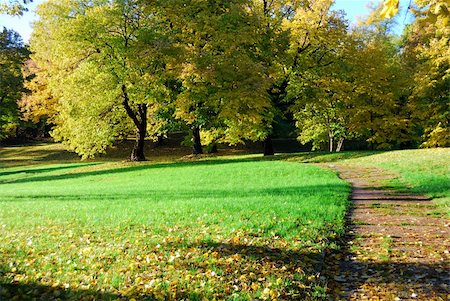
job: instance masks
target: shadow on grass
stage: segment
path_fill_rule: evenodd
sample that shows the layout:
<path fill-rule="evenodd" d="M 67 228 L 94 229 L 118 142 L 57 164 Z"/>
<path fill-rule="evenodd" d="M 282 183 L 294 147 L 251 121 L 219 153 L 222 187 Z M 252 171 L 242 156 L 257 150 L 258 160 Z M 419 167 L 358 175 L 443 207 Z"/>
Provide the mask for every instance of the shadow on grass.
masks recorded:
<path fill-rule="evenodd" d="M 36 282 L 22 282 L 13 280 L 15 275 L 22 274 L 19 270 L 11 273 L 10 268 L 0 266 L 0 300 L 4 301 L 21 300 L 119 300 L 160 300 L 163 295 L 165 300 L 212 300 L 211 294 L 219 293 L 219 300 L 231 300 L 236 298 L 231 295 L 237 291 L 233 289 L 219 292 L 210 291 L 206 294 L 199 289 L 198 283 L 192 283 L 192 288 L 184 286 L 170 289 L 162 287 L 157 288 L 155 292 L 158 296 L 144 292 L 142 287 L 136 286 L 132 293 L 126 296 L 116 291 L 106 291 L 102 289 L 83 289 L 65 288 L 61 285 L 46 285 Z M 276 277 L 286 277 L 286 279 L 295 279 L 294 274 L 316 275 L 315 270 L 322 260 L 321 254 L 300 250 L 296 251 L 260 246 L 252 246 L 241 244 L 227 244 L 212 241 L 190 246 L 208 252 L 217 252 L 217 257 L 226 259 L 237 254 L 242 255 L 244 263 L 239 260 L 233 260 L 229 261 L 231 269 L 223 275 L 224 285 L 230 287 L 239 277 L 246 275 L 254 269 L 255 278 L 262 277 L 260 281 L 270 281 L 271 271 L 277 272 Z M 288 281 L 280 297 L 283 300 L 311 300 L 310 282 L 306 277 L 302 279 L 296 279 L 295 283 Z M 193 270 L 198 271 L 199 276 L 203 275 L 208 266 L 194 260 L 178 265 L 177 269 L 182 276 Z M 245 265 L 246 270 L 238 270 Z M 243 297 L 237 300 L 248 300 Z M 268 267 L 270 271 L 263 271 Z M 264 267 L 262 271 L 258 269 Z M 131 278 L 131 283 L 135 280 Z"/>
<path fill-rule="evenodd" d="M 276 265 L 280 268 L 284 265 L 291 265 L 302 262 L 303 263 L 313 263 L 313 269 L 318 272 L 320 270 L 322 258 L 322 253 L 318 252 L 311 252 L 307 250 L 299 250 L 295 251 L 277 248 L 273 248 L 265 246 L 257 246 L 241 244 L 222 243 L 211 241 L 207 241 L 195 247 L 207 249 L 213 252 L 217 252 L 222 257 L 228 257 L 237 254 L 252 260 L 259 261 L 269 261 Z"/>
<path fill-rule="evenodd" d="M 400 296 L 403 298 L 409 298 L 412 291 L 419 291 L 428 296 L 441 296 L 446 297 L 450 286 L 449 264 L 444 262 L 433 264 L 388 262 L 384 263 L 363 262 L 353 261 L 348 264 L 353 265 L 351 270 L 357 270 L 359 273 L 348 278 L 343 277 L 339 280 L 346 282 L 350 290 L 356 291 L 362 284 L 376 285 L 382 287 L 388 287 L 395 293 L 396 288 L 400 293 L 409 292 L 409 295 Z M 216 252 L 222 257 L 229 257 L 237 254 L 255 261 L 270 261 L 274 267 L 280 267 L 287 266 L 288 268 L 297 262 L 306 263 L 316 271 L 312 272 L 318 274 L 322 273 L 323 254 L 303 251 L 295 251 L 259 246 L 251 246 L 240 244 L 232 244 L 212 242 L 206 242 L 199 246 L 208 249 L 212 252 Z M 331 280 L 336 275 L 331 274 Z M 330 283 L 329 287 L 334 287 Z M 324 253 L 329 252 L 326 249 Z M 305 283 L 307 286 L 311 283 Z"/>
<path fill-rule="evenodd" d="M 382 151 L 350 151 L 346 152 L 341 152 L 335 153 L 337 152 L 332 153 L 328 152 L 310 152 L 287 154 L 280 154 L 279 156 L 284 158 L 290 161 L 306 163 L 331 163 L 340 161 L 344 160 L 353 159 L 375 155 L 382 153 Z"/>
<path fill-rule="evenodd" d="M 32 145 L 14 146 L 9 146 L 4 148 L 0 148 L 0 163 L 6 164 L 11 163 L 22 163 L 26 165 L 31 162 L 60 161 L 79 161 L 80 157 L 74 153 L 72 153 L 62 149 L 50 149 L 45 148 L 53 144 L 30 144 Z"/>
<path fill-rule="evenodd" d="M 2 196 L 2 202 L 13 201 L 38 201 L 42 200 L 51 201 L 120 201 L 125 202 L 128 200 L 142 200 L 151 202 L 164 201 L 168 199 L 214 199 L 229 198 L 237 201 L 241 198 L 256 198 L 264 196 L 283 197 L 291 197 L 296 196 L 299 198 L 293 198 L 291 202 L 298 202 L 300 197 L 307 195 L 317 194 L 318 192 L 328 190 L 338 194 L 340 192 L 345 193 L 349 191 L 347 185 L 335 185 L 309 185 L 294 187 L 266 188 L 262 189 L 249 189 L 243 190 L 237 187 L 235 190 L 225 189 L 186 189 L 177 191 L 167 190 L 145 190 L 133 193 L 118 193 L 84 194 L 48 194 L 38 195 L 34 194 L 26 195 Z M 287 200 L 283 198 L 282 200 L 284 204 Z"/>
<path fill-rule="evenodd" d="M 205 300 L 205 297 L 200 293 L 186 290 L 177 292 L 176 299 L 172 298 L 172 291 L 160 291 L 157 297 L 153 294 L 140 291 L 138 287 L 130 294 L 125 295 L 117 291 L 110 291 L 103 289 L 97 289 L 67 288 L 60 284 L 52 284 L 48 285 L 37 282 L 23 282 L 14 280 L 14 275 L 24 274 L 19 271 L 12 273 L 10 268 L 5 265 L 0 265 L 0 300 L 3 301 L 55 301 L 68 300 L 72 301 L 79 300 L 92 300 L 107 301 L 118 300 L 122 301 L 129 300 L 137 300 L 154 301 L 161 300 L 161 293 L 167 295 L 165 300 L 189 300 L 196 301 Z"/>
<path fill-rule="evenodd" d="M 55 301 L 68 300 L 66 301 L 90 300 L 107 301 L 118 300 L 122 301 L 129 300 L 157 301 L 162 299 L 151 294 L 147 294 L 139 291 L 131 296 L 124 295 L 119 293 L 107 292 L 103 290 L 83 289 L 77 289 L 65 288 L 57 286 L 55 287 L 32 282 L 28 283 L 13 282 L 9 283 L 3 279 L 0 274 L 0 300 L 5 301 L 38 301 Z M 180 292 L 175 299 L 174 299 L 167 294 L 166 300 L 190 300 L 195 301 L 206 300 L 199 292 Z"/>
<path fill-rule="evenodd" d="M 185 161 L 165 163 L 156 163 L 154 164 L 143 162 L 133 166 L 120 168 L 73 173 L 61 174 L 63 175 L 36 176 L 16 179 L 12 179 L 0 181 L 0 184 L 6 184 L 36 182 L 50 181 L 72 179 L 90 176 L 106 175 L 111 174 L 116 174 L 162 168 L 192 167 L 197 166 L 210 166 L 226 164 L 230 164 L 250 162 L 267 161 L 281 161 L 304 162 L 321 162 L 325 159 L 319 159 L 325 157 L 330 162 L 342 160 L 343 156 L 348 158 L 358 156 L 366 156 L 373 155 L 373 152 L 366 152 L 358 153 L 352 152 L 347 154 L 343 153 L 338 156 L 334 154 L 329 155 L 333 157 L 328 158 L 326 153 L 309 153 L 281 154 L 279 155 L 266 157 L 260 156 L 243 157 L 235 159 L 230 159 L 218 157 L 214 157 L 205 159 L 201 159 L 193 161 Z M 26 168 L 16 172 L 27 172 Z M 44 170 L 41 172 L 49 171 L 51 170 Z M 6 171 L 6 173 L 15 173 Z M 29 173 L 33 173 L 31 169 Z"/>
<path fill-rule="evenodd" d="M 429 195 L 434 198 L 450 197 L 450 180 L 448 175 L 443 175 L 439 176 L 435 175 L 424 175 L 416 187 L 411 188 L 409 191 L 421 194 L 425 194 Z"/>
<path fill-rule="evenodd" d="M 37 283 L 22 283 L 18 282 L 6 283 L 5 279 L 0 279 L 0 300 L 8 301 L 19 300 L 25 301 L 46 300 L 50 301 L 55 300 L 101 300 L 105 301 L 114 300 L 124 300 L 120 295 L 92 290 L 83 290 L 67 289 L 59 287 L 48 286 Z M 148 297 L 146 300 L 155 300 L 157 299 Z"/>
<path fill-rule="evenodd" d="M 19 174 L 33 175 L 42 173 L 51 172 L 69 169 L 74 169 L 79 167 L 92 166 L 100 164 L 98 163 L 81 163 L 77 164 L 67 164 L 55 166 L 47 166 L 43 168 L 24 168 L 18 169 L 11 171 L 9 170 L 0 172 L 0 177 L 2 176 L 6 176 L 10 175 Z M 2 182 L 1 180 L 0 183 Z"/>

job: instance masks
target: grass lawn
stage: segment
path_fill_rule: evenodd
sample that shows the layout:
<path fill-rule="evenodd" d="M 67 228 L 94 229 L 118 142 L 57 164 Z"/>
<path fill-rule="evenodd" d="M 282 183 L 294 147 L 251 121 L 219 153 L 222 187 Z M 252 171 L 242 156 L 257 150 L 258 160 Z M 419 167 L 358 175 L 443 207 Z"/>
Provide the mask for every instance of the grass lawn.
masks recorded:
<path fill-rule="evenodd" d="M 24 158 L 15 160 L 14 149 L 0 149 L 0 158 L 6 158 L 0 165 L 0 299 L 28 300 L 36 297 L 45 300 L 60 299 L 147 300 L 205 300 L 298 299 L 319 297 L 325 292 L 320 281 L 316 276 L 323 250 L 334 247 L 334 238 L 342 232 L 349 187 L 332 173 L 315 166 L 284 161 L 266 161 L 257 156 L 239 156 L 188 162 L 156 163 L 86 162 L 59 163 L 57 151 L 49 165 L 44 152 L 38 156 L 44 159 L 30 160 L 39 154 L 21 154 L 21 148 L 16 149 Z"/>
<path fill-rule="evenodd" d="M 345 163 L 372 166 L 388 170 L 399 175 L 396 179 L 386 184 L 398 189 L 427 195 L 433 198 L 437 204 L 441 205 L 448 215 L 450 215 L 450 148 L 438 148 L 434 149 L 404 150 L 380 153 L 369 156 L 348 159 L 341 162 Z"/>
<path fill-rule="evenodd" d="M 170 151 L 169 156 L 156 153 L 149 155 L 150 162 L 130 164 L 122 161 L 125 153 L 118 150 L 117 155 L 94 161 L 81 162 L 73 155 L 66 152 L 57 143 L 0 149 L 0 300 L 92 300 L 96 299 L 109 300 L 187 300 L 317 299 L 325 296 L 325 284 L 317 276 L 324 250 L 336 247 L 335 240 L 342 232 L 349 187 L 331 172 L 305 163 L 355 164 L 361 166 L 375 166 L 398 174 L 398 178 L 385 184 L 435 197 L 449 215 L 450 191 L 450 149 L 413 150 L 386 152 L 305 153 L 278 155 L 269 160 L 257 155 L 214 157 L 200 160 L 190 159 L 178 160 L 186 150 Z"/>
<path fill-rule="evenodd" d="M 387 152 L 375 151 L 353 151 L 337 153 L 313 152 L 283 155 L 287 160 L 296 162 L 317 163 L 343 164 L 375 167 L 392 172 L 398 176 L 386 182 L 386 186 L 394 189 L 427 195 L 433 199 L 435 203 L 439 205 L 450 215 L 450 148 L 437 148 L 435 149 L 423 149 L 392 151 Z"/>

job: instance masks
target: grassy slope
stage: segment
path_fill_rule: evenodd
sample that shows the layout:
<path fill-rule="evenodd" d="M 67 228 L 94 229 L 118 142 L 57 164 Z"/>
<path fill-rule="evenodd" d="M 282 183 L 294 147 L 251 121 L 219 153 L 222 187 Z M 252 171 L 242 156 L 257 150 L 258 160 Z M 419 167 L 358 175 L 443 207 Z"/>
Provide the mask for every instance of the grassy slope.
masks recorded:
<path fill-rule="evenodd" d="M 326 163 L 353 164 L 363 166 L 372 166 L 391 171 L 399 175 L 398 177 L 386 184 L 395 188 L 428 195 L 441 201 L 450 201 L 450 148 L 440 148 L 436 149 L 428 149 L 406 150 L 385 152 L 375 151 L 367 151 L 332 153 L 319 152 L 313 153 L 302 153 L 287 155 L 283 155 L 287 160 L 292 161 L 310 163 Z"/>
<path fill-rule="evenodd" d="M 338 154 L 306 153 L 276 156 L 273 163 L 258 156 L 223 157 L 200 162 L 163 163 L 173 160 L 177 155 L 150 158 L 161 163 L 126 164 L 106 158 L 100 163 L 91 162 L 81 163 L 73 156 L 62 151 L 57 144 L 0 149 L 0 263 L 0 282 L 9 283 L 13 278 L 21 284 L 9 289 L 9 293 L 33 289 L 38 296 L 45 294 L 48 300 L 63 293 L 65 297 L 91 294 L 106 300 L 124 295 L 133 296 L 144 293 L 146 297 L 188 297 L 194 300 L 214 296 L 245 300 L 252 297 L 294 298 L 321 294 L 313 276 L 317 255 L 321 249 L 329 247 L 335 232 L 342 231 L 342 216 L 348 187 L 331 174 L 312 166 L 281 161 L 286 160 L 301 162 L 336 162 L 380 167 L 399 173 L 399 179 L 388 184 L 433 196 L 448 206 L 450 197 L 449 180 L 449 149 L 414 150 L 387 152 L 346 152 Z"/>
<path fill-rule="evenodd" d="M 399 178 L 388 184 L 402 190 L 406 189 L 413 192 L 428 195 L 436 199 L 436 201 L 446 207 L 446 211 L 450 214 L 450 148 L 440 148 L 438 149 L 431 149 L 409 150 L 387 152 L 365 157 L 349 159 L 343 162 L 347 163 L 373 166 L 383 168 L 395 172 L 399 174 Z"/>
<path fill-rule="evenodd" d="M 14 151 L 7 154 L 0 152 L 0 156 L 9 158 L 0 171 L 0 258 L 0 283 L 9 283 L 14 279 L 21 285 L 3 289 L 3 294 L 26 294 L 31 291 L 48 299 L 57 296 L 71 297 L 91 294 L 106 300 L 125 295 L 129 297 L 188 298 L 192 300 L 217 297 L 236 300 L 266 297 L 291 299 L 314 294 L 315 271 L 321 250 L 329 248 L 334 236 L 342 229 L 348 186 L 331 173 L 314 166 L 282 161 L 265 161 L 255 156 L 224 158 L 195 162 L 126 164 L 117 162 L 46 164 L 23 166 L 30 159 L 15 160 Z"/>

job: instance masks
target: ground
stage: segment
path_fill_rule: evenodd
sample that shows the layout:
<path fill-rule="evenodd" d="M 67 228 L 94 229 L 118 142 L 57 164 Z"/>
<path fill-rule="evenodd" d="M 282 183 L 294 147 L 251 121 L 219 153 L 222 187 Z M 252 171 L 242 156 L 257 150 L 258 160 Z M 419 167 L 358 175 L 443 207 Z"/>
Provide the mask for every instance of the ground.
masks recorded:
<path fill-rule="evenodd" d="M 389 152 L 347 152 L 339 154 L 313 153 L 283 154 L 268 159 L 258 155 L 236 155 L 233 150 L 221 151 L 222 156 L 189 157 L 185 153 L 189 150 L 161 149 L 148 156 L 151 162 L 137 163 L 124 162 L 120 155 L 82 162 L 56 144 L 44 144 L 0 149 L 0 286 L 0 299 L 55 300 L 59 299 L 146 300 L 213 300 L 268 300 L 375 299 L 416 299 L 422 296 L 437 300 L 447 298 L 448 288 L 440 271 L 448 268 L 448 243 L 445 239 L 449 224 L 448 149 Z M 353 206 L 349 206 L 350 185 L 346 181 L 353 184 Z M 406 194 L 400 189 L 427 196 Z M 428 201 L 429 196 L 439 201 Z"/>
<path fill-rule="evenodd" d="M 327 258 L 328 277 L 332 279 L 330 287 L 333 292 L 333 299 L 340 300 L 446 300 L 450 291 L 450 258 L 449 254 L 450 240 L 450 221 L 440 209 L 427 197 L 409 193 L 401 193 L 383 187 L 383 182 L 395 178 L 395 175 L 379 169 L 348 165 L 335 165 L 331 167 L 336 169 L 341 177 L 352 183 L 353 190 L 351 196 L 353 206 L 348 215 L 348 232 L 342 248 L 338 253 L 332 254 Z"/>

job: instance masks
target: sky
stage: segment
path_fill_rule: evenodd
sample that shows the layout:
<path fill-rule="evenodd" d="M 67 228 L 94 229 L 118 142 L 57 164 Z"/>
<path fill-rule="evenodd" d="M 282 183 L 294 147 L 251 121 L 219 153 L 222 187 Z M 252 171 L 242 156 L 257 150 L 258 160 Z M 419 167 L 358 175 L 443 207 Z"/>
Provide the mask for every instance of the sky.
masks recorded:
<path fill-rule="evenodd" d="M 35 0 L 30 4 L 28 5 L 29 11 L 24 13 L 24 15 L 20 17 L 13 17 L 1 14 L 0 15 L 0 28 L 5 27 L 17 31 L 22 37 L 25 43 L 28 43 L 32 30 L 32 22 L 36 20 L 37 18 L 34 12 L 37 5 L 46 0 Z M 335 10 L 344 10 L 351 24 L 357 23 L 358 17 L 367 15 L 369 11 L 367 7 L 370 2 L 376 2 L 379 0 L 336 0 L 334 6 Z M 406 12 L 401 12 L 397 28 L 395 33 L 400 34 L 404 26 L 403 21 Z M 401 3 L 405 3 L 407 4 L 408 0 L 401 0 Z M 0 0 L 1 2 L 6 0 Z"/>

